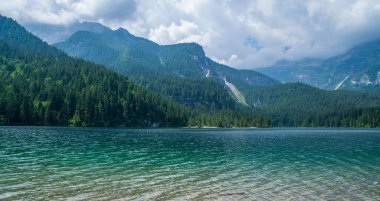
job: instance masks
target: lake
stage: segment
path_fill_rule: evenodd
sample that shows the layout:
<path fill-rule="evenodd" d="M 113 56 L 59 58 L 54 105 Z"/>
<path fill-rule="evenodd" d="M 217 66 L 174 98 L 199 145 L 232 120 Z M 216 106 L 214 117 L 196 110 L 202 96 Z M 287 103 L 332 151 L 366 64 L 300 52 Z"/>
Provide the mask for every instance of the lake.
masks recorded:
<path fill-rule="evenodd" d="M 380 200 L 380 129 L 142 129 L 94 128 L 28 127 L 0 127 L 0 200 L 94 200 L 256 200 L 282 200 L 286 199 L 303 200 Z"/>

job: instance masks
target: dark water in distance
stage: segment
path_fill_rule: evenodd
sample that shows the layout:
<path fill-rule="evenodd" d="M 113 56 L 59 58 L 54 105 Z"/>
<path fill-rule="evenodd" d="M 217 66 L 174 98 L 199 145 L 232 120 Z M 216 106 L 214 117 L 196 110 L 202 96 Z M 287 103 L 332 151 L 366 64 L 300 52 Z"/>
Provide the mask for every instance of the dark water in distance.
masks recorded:
<path fill-rule="evenodd" d="M 127 129 L 81 128 L 31 127 L 0 127 L 0 200 L 163 200 L 329 200 L 380 200 L 380 129 Z"/>

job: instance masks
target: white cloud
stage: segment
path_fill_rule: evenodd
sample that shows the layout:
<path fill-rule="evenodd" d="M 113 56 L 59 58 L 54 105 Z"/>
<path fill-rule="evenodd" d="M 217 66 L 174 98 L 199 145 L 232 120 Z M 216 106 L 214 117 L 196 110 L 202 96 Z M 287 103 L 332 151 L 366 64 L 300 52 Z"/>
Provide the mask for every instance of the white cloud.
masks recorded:
<path fill-rule="evenodd" d="M 227 65 L 234 62 L 241 62 L 236 54 L 232 54 L 228 59 L 220 59 L 213 57 L 211 58 L 215 61 L 221 64 L 223 64 Z"/>
<path fill-rule="evenodd" d="M 240 68 L 248 68 L 269 65 L 278 60 L 283 59 L 297 60 L 307 57 L 328 57 L 340 53 L 357 44 L 380 37 L 380 2 L 376 0 L 242 0 L 238 1 L 226 0 L 108 0 L 52 0 L 48 1 L 32 0 L 13 0 L 0 2 L 0 13 L 13 17 L 23 23 L 36 23 L 67 24 L 77 21 L 98 21 L 114 28 L 122 26 L 134 34 L 145 37 L 162 44 L 168 44 L 182 42 L 197 42 L 204 46 L 207 55 L 220 62 Z"/>
<path fill-rule="evenodd" d="M 180 20 L 179 24 L 172 23 L 168 26 L 161 25 L 157 28 L 153 28 L 149 31 L 148 38 L 161 44 L 183 43 L 188 42 L 196 42 L 202 44 L 208 44 L 209 37 L 208 37 L 206 33 L 202 33 L 198 25 L 192 22 L 189 22 L 185 20 Z"/>

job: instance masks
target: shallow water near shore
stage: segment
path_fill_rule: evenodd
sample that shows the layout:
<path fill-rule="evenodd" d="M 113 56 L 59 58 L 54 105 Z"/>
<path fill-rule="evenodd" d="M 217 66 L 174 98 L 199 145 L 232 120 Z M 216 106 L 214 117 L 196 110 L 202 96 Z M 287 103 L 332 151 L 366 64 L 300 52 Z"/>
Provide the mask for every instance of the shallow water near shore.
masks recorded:
<path fill-rule="evenodd" d="M 329 200 L 380 200 L 380 129 L 143 129 L 32 127 L 0 127 L 0 200 L 154 200 L 281 200 L 285 199 L 306 200 L 324 199 Z"/>

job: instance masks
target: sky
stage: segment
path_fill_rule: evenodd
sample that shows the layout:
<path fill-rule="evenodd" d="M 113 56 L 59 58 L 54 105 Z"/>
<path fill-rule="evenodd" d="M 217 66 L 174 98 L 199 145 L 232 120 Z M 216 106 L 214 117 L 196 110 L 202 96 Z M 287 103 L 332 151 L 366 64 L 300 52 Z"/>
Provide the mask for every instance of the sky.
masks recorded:
<path fill-rule="evenodd" d="M 0 5 L 0 14 L 13 18 L 23 25 L 34 24 L 68 25 L 75 22 L 90 21 L 99 22 L 114 29 L 122 27 L 135 35 L 149 39 L 160 44 L 169 44 L 185 42 L 196 42 L 203 46 L 207 56 L 218 62 L 238 68 L 252 69 L 252 68 L 269 66 L 280 60 L 298 60 L 306 58 L 328 58 L 344 52 L 358 44 L 380 38 L 380 0 L 374 0 L 92 0 L 15 0 L 9 1 L 1 0 Z"/>

